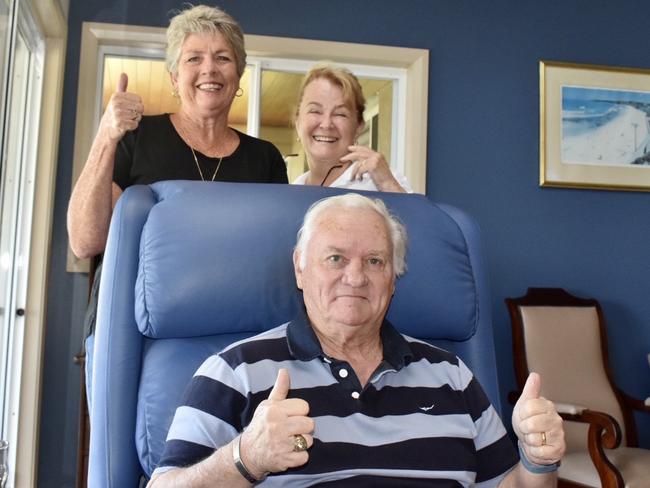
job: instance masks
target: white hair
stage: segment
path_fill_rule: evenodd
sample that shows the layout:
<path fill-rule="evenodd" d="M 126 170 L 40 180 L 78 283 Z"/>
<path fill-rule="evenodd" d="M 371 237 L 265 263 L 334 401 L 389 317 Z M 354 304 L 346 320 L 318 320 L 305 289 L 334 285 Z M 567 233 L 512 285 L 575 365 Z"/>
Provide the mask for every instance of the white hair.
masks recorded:
<path fill-rule="evenodd" d="M 244 43 L 244 33 L 236 20 L 220 8 L 203 5 L 193 6 L 187 3 L 187 8 L 182 11 L 175 11 L 175 15 L 171 20 L 166 33 L 167 40 L 166 55 L 166 66 L 169 72 L 173 74 L 177 73 L 179 60 L 183 43 L 189 34 L 200 34 L 207 33 L 212 34 L 221 33 L 233 50 L 239 77 L 241 77 L 246 67 L 246 53 Z"/>
<path fill-rule="evenodd" d="M 304 217 L 303 224 L 297 234 L 296 250 L 300 253 L 299 265 L 301 270 L 305 268 L 306 262 L 306 250 L 314 232 L 315 225 L 319 217 L 325 210 L 336 207 L 369 209 L 375 211 L 383 218 L 390 236 L 393 251 L 392 262 L 394 275 L 400 278 L 406 271 L 406 258 L 407 236 L 406 228 L 387 208 L 382 199 L 372 199 L 356 193 L 348 193 L 322 199 L 311 205 Z"/>

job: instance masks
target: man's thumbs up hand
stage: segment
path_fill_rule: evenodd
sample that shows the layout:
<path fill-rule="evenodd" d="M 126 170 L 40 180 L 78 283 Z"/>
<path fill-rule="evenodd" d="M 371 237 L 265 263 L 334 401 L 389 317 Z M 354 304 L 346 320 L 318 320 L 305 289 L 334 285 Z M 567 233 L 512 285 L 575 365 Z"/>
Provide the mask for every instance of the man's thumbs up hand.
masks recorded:
<path fill-rule="evenodd" d="M 288 371 L 283 368 L 278 371 L 277 379 L 269 395 L 268 399 L 276 401 L 286 399 L 290 388 L 290 379 Z"/>
<path fill-rule="evenodd" d="M 289 372 L 283 368 L 278 371 L 276 379 L 267 399 L 261 402 L 254 412 L 251 422 L 242 435 L 241 451 L 242 459 L 254 475 L 261 477 L 266 473 L 284 471 L 289 468 L 303 465 L 308 461 L 309 455 L 307 451 L 295 451 L 295 438 L 299 435 L 303 436 L 310 448 L 313 443 L 313 438 L 311 434 L 314 430 L 315 425 L 313 419 L 307 416 L 309 412 L 309 405 L 305 400 L 298 398 L 289 398 L 291 384 Z"/>
<path fill-rule="evenodd" d="M 541 379 L 539 374 L 533 372 L 529 374 L 529 375 L 523 389 L 520 399 L 528 400 L 529 399 L 535 399 L 540 397 L 541 387 Z"/>
<path fill-rule="evenodd" d="M 513 428 L 529 461 L 542 465 L 552 464 L 558 462 L 564 453 L 565 449 L 564 433 L 561 418 L 557 412 L 553 402 L 541 397 L 541 376 L 536 373 L 530 373 L 524 386 L 522 393 L 513 410 L 512 421 Z"/>

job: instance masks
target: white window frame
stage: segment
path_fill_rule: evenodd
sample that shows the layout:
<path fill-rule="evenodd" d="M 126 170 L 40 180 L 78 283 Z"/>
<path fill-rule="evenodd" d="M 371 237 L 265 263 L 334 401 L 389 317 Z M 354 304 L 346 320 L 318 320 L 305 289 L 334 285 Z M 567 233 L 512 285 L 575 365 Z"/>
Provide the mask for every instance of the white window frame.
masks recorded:
<path fill-rule="evenodd" d="M 5 163 L 14 166 L 14 177 L 18 184 L 15 200 L 17 218 L 12 238 L 14 243 L 8 255 L 12 279 L 5 313 L 10 315 L 5 337 L 7 374 L 4 389 L 2 435 L 9 443 L 9 475 L 6 487 L 35 486 L 38 442 L 38 425 L 45 297 L 54 188 L 60 107 L 62 92 L 65 23 L 58 3 L 48 0 L 35 4 L 28 0 L 18 0 L 13 4 L 17 11 L 14 36 L 19 36 L 28 54 L 21 72 L 25 85 L 20 100 L 11 85 L 7 93 L 11 96 L 5 109 L 10 111 L 5 130 L 12 140 L 6 140 L 4 157 L 11 157 Z M 4 59 L 13 64 L 16 51 L 16 40 L 11 40 L 12 55 Z M 18 309 L 24 310 L 24 315 L 15 314 Z M 15 73 L 9 73 L 12 84 Z M 44 29 L 43 18 L 48 21 Z"/>
<path fill-rule="evenodd" d="M 364 64 L 340 62 L 336 64 L 349 68 L 358 78 L 389 80 L 393 82 L 392 113 L 391 127 L 393 128 L 391 138 L 391 153 L 389 158 L 392 167 L 401 173 L 406 174 L 405 162 L 406 158 L 405 137 L 406 106 L 403 102 L 406 98 L 406 69 L 389 66 L 371 66 Z M 247 56 L 247 66 L 250 71 L 250 83 L 248 89 L 250 100 L 249 106 L 247 131 L 250 136 L 259 136 L 260 127 L 261 75 L 266 70 L 305 74 L 313 66 L 315 62 L 298 59 L 280 58 L 270 58 L 254 56 Z"/>
<path fill-rule="evenodd" d="M 264 36 L 246 35 L 245 40 L 249 67 L 251 71 L 249 94 L 258 93 L 257 97 L 251 96 L 248 111 L 248 130 L 251 135 L 259 134 L 259 98 L 261 70 L 265 69 L 294 70 L 304 72 L 317 61 L 328 60 L 347 66 L 359 76 L 389 78 L 394 80 L 393 113 L 393 141 L 390 158 L 395 168 L 406 176 L 415 192 L 425 194 L 426 184 L 428 80 L 428 50 L 420 49 Z M 165 52 L 165 28 L 84 22 L 82 27 L 73 170 L 73 185 L 80 174 L 90 149 L 99 118 L 98 101 L 101 97 L 103 54 L 120 49 L 122 53 L 136 56 L 140 53 Z M 88 271 L 88 261 L 78 259 L 68 251 L 68 271 Z"/>

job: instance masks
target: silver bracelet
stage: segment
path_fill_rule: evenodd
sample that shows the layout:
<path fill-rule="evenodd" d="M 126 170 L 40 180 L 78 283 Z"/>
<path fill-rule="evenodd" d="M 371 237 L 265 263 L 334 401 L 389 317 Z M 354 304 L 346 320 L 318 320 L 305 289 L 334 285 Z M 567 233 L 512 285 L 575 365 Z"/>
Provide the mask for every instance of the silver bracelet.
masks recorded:
<path fill-rule="evenodd" d="M 522 446 L 521 441 L 518 441 L 518 446 L 520 458 L 521 462 L 526 470 L 534 474 L 543 474 L 557 471 L 560 464 L 560 462 L 555 463 L 547 465 L 541 465 L 533 462 L 528 459 Z"/>
<path fill-rule="evenodd" d="M 240 451 L 242 435 L 240 434 L 233 447 L 233 458 L 235 466 L 241 475 L 248 481 L 253 484 L 258 482 L 265 478 L 265 476 L 259 479 L 256 478 L 252 475 L 243 462 L 240 455 Z"/>

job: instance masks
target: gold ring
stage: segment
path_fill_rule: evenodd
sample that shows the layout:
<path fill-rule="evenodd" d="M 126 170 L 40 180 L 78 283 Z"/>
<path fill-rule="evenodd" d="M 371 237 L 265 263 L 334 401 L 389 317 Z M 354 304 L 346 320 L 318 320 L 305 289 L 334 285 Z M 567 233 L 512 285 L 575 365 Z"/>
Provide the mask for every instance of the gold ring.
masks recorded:
<path fill-rule="evenodd" d="M 547 445 L 547 441 L 546 434 L 543 430 L 543 432 L 541 432 L 541 445 L 543 446 Z"/>
<path fill-rule="evenodd" d="M 308 448 L 308 444 L 306 440 L 303 436 L 298 434 L 299 435 L 294 435 L 294 442 L 293 451 L 295 452 L 299 452 L 306 451 Z"/>

